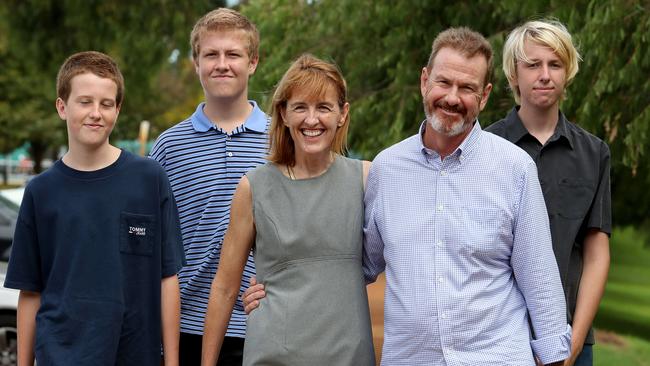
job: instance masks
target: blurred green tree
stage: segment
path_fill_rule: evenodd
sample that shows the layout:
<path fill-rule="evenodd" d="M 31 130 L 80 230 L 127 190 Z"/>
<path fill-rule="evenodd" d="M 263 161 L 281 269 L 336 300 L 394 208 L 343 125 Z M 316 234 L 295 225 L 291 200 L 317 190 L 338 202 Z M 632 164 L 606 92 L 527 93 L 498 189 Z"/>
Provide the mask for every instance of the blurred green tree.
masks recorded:
<path fill-rule="evenodd" d="M 638 223 L 643 221 L 650 203 L 648 157 L 644 147 L 649 138 L 650 114 L 650 59 L 648 43 L 650 39 L 650 2 L 621 0 L 604 2 L 596 0 L 522 2 L 513 0 L 497 1 L 488 0 L 448 2 L 439 0 L 392 1 L 388 0 L 259 0 L 242 5 L 241 11 L 255 21 L 261 33 L 261 61 L 256 75 L 251 81 L 251 95 L 261 101 L 267 101 L 272 89 L 293 59 L 305 51 L 335 61 L 341 68 L 349 84 L 352 119 L 348 144 L 355 154 L 371 160 L 380 150 L 414 133 L 424 118 L 419 87 L 419 75 L 428 58 L 432 41 L 439 32 L 451 26 L 469 26 L 485 35 L 495 48 L 493 88 L 487 108 L 480 115 L 481 123 L 485 126 L 503 117 L 514 104 L 505 78 L 500 68 L 502 47 L 508 32 L 522 22 L 533 18 L 552 17 L 564 22 L 572 33 L 584 59 L 575 82 L 570 87 L 562 109 L 569 118 L 608 142 L 612 148 L 614 193 L 614 216 L 617 223 Z"/>
<path fill-rule="evenodd" d="M 125 101 L 112 138 L 133 138 L 137 137 L 139 121 L 145 119 L 154 121 L 165 113 L 171 103 L 177 103 L 178 92 L 172 89 L 182 84 L 160 82 L 160 75 L 164 72 L 168 78 L 176 75 L 174 70 L 180 68 L 189 51 L 189 34 L 196 19 L 212 8 L 225 5 L 225 1 L 205 0 L 147 0 L 137 1 L 117 0 L 109 2 L 97 0 L 7 0 L 0 3 L 1 26 L 0 47 L 2 72 L 0 78 L 0 124 L 2 128 L 0 139 L 0 148 L 7 150 L 24 141 L 29 141 L 36 172 L 41 170 L 40 164 L 48 149 L 55 153 L 65 141 L 65 128 L 54 110 L 56 74 L 61 63 L 72 53 L 87 50 L 98 50 L 111 55 L 118 63 L 125 77 L 126 88 Z"/>

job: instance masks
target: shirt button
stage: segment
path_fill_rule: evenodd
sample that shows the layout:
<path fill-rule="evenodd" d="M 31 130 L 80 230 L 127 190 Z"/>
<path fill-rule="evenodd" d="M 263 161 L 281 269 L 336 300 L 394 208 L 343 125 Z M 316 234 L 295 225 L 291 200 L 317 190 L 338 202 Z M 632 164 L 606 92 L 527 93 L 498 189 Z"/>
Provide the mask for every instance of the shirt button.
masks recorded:
<path fill-rule="evenodd" d="M 444 170 L 441 171 L 441 176 L 446 176 L 447 174 L 448 173 Z"/>
<path fill-rule="evenodd" d="M 226 138 L 226 140 L 230 141 L 231 140 L 231 136 L 227 135 Z"/>
<path fill-rule="evenodd" d="M 442 319 L 447 319 L 447 317 L 446 313 L 442 313 L 441 316 Z"/>
<path fill-rule="evenodd" d="M 442 241 L 439 241 L 435 244 L 439 247 L 442 247 L 443 245 Z"/>
<path fill-rule="evenodd" d="M 440 211 L 444 210 L 443 209 L 443 205 L 441 204 L 437 206 L 437 210 Z"/>
<path fill-rule="evenodd" d="M 439 277 L 438 280 L 441 284 L 442 283 L 444 282 L 444 278 L 443 277 Z"/>
<path fill-rule="evenodd" d="M 232 157 L 233 155 L 233 153 L 232 152 L 228 152 L 227 155 L 228 157 Z"/>

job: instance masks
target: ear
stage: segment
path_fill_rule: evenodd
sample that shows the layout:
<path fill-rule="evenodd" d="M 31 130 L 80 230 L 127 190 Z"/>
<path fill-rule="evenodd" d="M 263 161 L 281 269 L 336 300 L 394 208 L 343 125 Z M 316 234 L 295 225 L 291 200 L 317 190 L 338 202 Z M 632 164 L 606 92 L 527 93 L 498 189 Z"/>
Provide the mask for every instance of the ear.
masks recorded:
<path fill-rule="evenodd" d="M 197 58 L 195 58 L 193 57 L 192 61 L 194 65 L 195 71 L 196 74 L 200 76 L 199 62 L 198 62 Z M 200 55 L 196 56 L 199 57 L 200 57 Z"/>
<path fill-rule="evenodd" d="M 345 125 L 349 111 L 350 106 L 349 103 L 346 102 L 343 107 L 342 109 L 341 118 L 338 124 L 337 123 L 338 127 L 342 127 Z"/>
<path fill-rule="evenodd" d="M 253 75 L 255 73 L 259 60 L 259 56 L 250 59 L 249 66 L 249 75 Z"/>
<path fill-rule="evenodd" d="M 423 67 L 421 73 L 420 81 L 421 83 L 420 87 L 421 89 L 421 94 L 423 98 L 426 96 L 427 92 L 427 85 L 429 77 L 429 73 L 427 67 Z"/>
<path fill-rule="evenodd" d="M 488 101 L 490 93 L 492 89 L 492 84 L 490 83 L 488 83 L 485 87 L 481 96 L 480 106 L 480 110 L 482 111 L 486 105 Z"/>
<path fill-rule="evenodd" d="M 57 110 L 59 117 L 63 120 L 67 120 L 66 108 L 66 104 L 61 98 L 57 98 L 55 102 L 55 106 Z"/>

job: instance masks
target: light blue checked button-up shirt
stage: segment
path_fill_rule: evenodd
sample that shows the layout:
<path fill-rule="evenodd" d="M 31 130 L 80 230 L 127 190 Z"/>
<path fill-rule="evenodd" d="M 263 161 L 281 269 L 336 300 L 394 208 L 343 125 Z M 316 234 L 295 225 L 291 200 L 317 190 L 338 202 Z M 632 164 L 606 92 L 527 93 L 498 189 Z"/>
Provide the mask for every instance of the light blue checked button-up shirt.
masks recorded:
<path fill-rule="evenodd" d="M 525 152 L 504 139 L 483 131 L 477 121 L 468 136 L 454 153 L 442 160 L 438 154 L 424 146 L 422 140 L 423 124 L 419 133 L 385 150 L 376 157 L 370 170 L 365 198 L 366 212 L 365 226 L 364 269 L 367 279 L 372 281 L 385 269 L 386 276 L 384 339 L 382 365 L 514 365 L 534 365 L 534 354 L 545 364 L 569 357 L 571 329 L 566 321 L 565 301 L 558 270 L 552 249 L 548 218 L 534 162 Z M 531 337 L 529 318 L 535 333 Z"/>

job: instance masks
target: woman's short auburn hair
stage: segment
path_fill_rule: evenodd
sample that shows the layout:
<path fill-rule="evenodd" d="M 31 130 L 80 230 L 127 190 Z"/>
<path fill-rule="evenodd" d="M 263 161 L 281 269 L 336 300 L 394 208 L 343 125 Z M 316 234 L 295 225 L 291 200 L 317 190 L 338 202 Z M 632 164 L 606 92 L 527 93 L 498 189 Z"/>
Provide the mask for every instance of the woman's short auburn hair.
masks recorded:
<path fill-rule="evenodd" d="M 295 164 L 295 146 L 288 127 L 284 124 L 283 114 L 287 106 L 287 102 L 297 90 L 307 90 L 309 97 L 318 98 L 324 96 L 330 88 L 334 88 L 338 98 L 338 105 L 342 110 L 347 102 L 347 84 L 340 71 L 335 64 L 321 60 L 310 54 L 303 54 L 293 62 L 276 87 L 271 102 L 271 125 L 269 133 L 270 143 L 270 152 L 268 160 L 274 163 L 291 166 Z M 331 148 L 332 152 L 343 155 L 346 151 L 346 143 L 350 117 L 348 112 L 344 124 L 337 129 Z"/>

